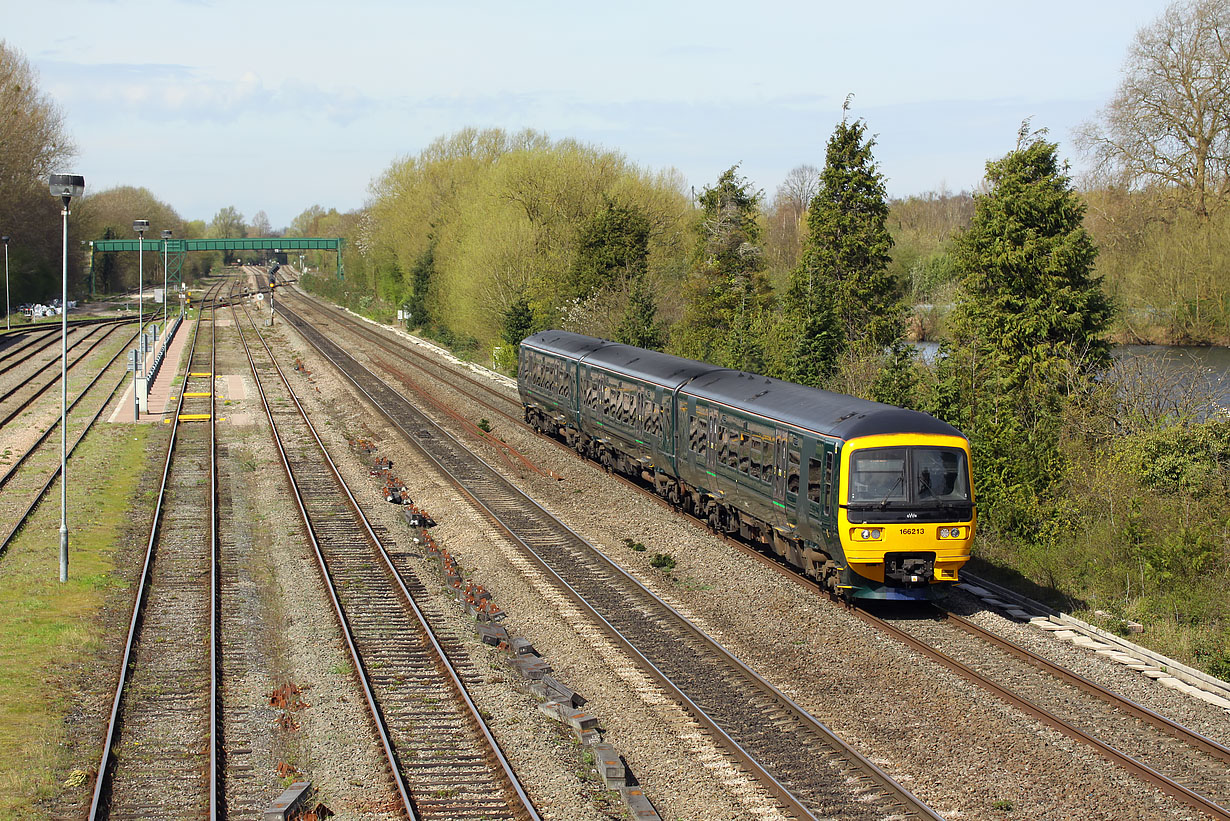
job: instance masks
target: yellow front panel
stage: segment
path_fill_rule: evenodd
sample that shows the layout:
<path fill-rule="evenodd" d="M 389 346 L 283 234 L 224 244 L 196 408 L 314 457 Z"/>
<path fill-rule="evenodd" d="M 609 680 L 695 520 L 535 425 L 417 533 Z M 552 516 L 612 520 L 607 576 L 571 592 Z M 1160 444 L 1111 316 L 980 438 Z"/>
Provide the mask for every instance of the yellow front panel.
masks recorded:
<path fill-rule="evenodd" d="M 852 570 L 867 578 L 880 582 L 884 580 L 884 554 L 894 552 L 934 552 L 936 557 L 935 578 L 940 581 L 957 581 L 957 570 L 968 560 L 976 526 L 975 519 L 968 522 L 910 524 L 866 524 L 850 523 L 847 509 L 843 506 L 838 511 L 839 532 L 847 560 Z M 849 493 L 850 461 L 851 454 L 864 448 L 928 446 L 955 447 L 965 451 L 967 466 L 970 458 L 968 443 L 963 438 L 937 435 L 888 434 L 861 438 L 848 442 L 841 455 L 841 476 L 838 496 L 844 506 Z M 962 538 L 939 539 L 939 529 L 959 525 L 962 529 Z M 880 530 L 880 539 L 862 539 L 862 530 Z"/>

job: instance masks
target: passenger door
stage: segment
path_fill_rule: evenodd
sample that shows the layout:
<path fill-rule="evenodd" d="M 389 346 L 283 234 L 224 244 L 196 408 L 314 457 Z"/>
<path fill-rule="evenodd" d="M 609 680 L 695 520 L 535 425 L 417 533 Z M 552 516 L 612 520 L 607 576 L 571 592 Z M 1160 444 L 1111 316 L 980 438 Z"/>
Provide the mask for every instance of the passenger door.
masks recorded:
<path fill-rule="evenodd" d="M 772 470 L 774 471 L 773 480 L 773 498 L 784 506 L 785 501 L 788 434 L 779 429 L 776 434 L 776 440 Z"/>

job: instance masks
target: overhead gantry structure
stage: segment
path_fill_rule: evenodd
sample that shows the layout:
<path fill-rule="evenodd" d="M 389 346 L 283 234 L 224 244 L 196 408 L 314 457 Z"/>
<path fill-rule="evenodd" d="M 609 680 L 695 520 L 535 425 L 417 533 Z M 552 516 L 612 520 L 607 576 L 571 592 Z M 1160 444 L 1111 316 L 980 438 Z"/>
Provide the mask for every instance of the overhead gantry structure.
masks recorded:
<path fill-rule="evenodd" d="M 94 291 L 94 255 L 100 253 L 123 252 L 137 252 L 143 248 L 147 252 L 156 252 L 160 257 L 166 253 L 168 287 L 174 286 L 177 290 L 182 280 L 182 266 L 187 253 L 195 251 L 239 251 L 264 250 L 278 253 L 314 250 L 332 250 L 336 252 L 337 275 L 339 279 L 344 279 L 343 255 L 344 238 L 294 237 L 268 238 L 148 239 L 141 244 L 135 239 L 101 239 L 90 242 L 90 284 L 91 296 Z"/>

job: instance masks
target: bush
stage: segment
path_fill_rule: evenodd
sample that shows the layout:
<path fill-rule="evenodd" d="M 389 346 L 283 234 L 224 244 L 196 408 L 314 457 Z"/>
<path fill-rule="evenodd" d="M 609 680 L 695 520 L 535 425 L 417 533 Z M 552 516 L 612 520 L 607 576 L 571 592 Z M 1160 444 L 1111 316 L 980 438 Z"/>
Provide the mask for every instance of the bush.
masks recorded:
<path fill-rule="evenodd" d="M 650 566 L 661 569 L 668 574 L 675 568 L 676 563 L 673 557 L 669 554 L 655 553 L 650 560 Z"/>

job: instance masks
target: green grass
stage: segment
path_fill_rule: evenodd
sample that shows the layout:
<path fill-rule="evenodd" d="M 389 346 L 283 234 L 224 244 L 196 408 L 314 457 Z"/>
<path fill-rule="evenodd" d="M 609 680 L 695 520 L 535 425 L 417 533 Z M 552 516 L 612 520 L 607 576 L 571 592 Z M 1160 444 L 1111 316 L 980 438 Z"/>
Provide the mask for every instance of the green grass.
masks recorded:
<path fill-rule="evenodd" d="M 96 616 L 110 590 L 128 584 L 112 575 L 115 548 L 130 516 L 130 502 L 145 464 L 147 442 L 156 429 L 150 426 L 102 425 L 81 446 L 69 464 L 69 581 L 59 583 L 59 487 L 58 483 L 0 562 L 0 818 L 46 817 L 46 810 L 36 803 L 55 795 L 73 770 L 94 767 L 96 751 L 88 750 L 89 760 L 72 760 L 64 721 L 78 706 L 72 701 L 72 671 L 93 666 L 105 627 Z M 110 677 L 116 671 L 99 669 L 96 675 Z"/>

